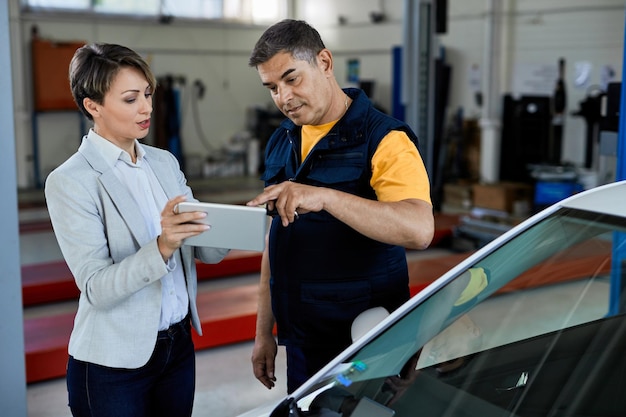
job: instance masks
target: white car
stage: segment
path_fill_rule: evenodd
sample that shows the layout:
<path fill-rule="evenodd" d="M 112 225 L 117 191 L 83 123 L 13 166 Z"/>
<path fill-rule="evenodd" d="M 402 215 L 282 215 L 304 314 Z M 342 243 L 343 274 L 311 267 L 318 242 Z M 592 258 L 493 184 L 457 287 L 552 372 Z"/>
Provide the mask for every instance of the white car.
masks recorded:
<path fill-rule="evenodd" d="M 626 269 L 626 181 L 602 186 L 574 195 L 542 211 L 495 239 L 442 276 L 368 331 L 291 395 L 272 407 L 249 411 L 244 417 L 271 416 L 368 417 L 449 416 L 453 417 L 626 416 L 626 298 L 624 293 Z"/>

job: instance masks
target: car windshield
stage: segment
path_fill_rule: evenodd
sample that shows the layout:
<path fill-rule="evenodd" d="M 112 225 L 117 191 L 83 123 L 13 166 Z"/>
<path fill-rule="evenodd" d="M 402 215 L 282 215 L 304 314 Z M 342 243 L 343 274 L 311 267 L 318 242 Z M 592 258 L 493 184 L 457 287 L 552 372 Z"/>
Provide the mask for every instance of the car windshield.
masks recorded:
<path fill-rule="evenodd" d="M 316 415 L 366 416 L 369 409 L 379 416 L 409 416 L 424 415 L 469 416 L 626 415 L 626 397 L 619 390 L 626 372 L 616 375 L 615 366 L 626 368 L 626 359 L 621 358 L 626 339 L 620 332 L 622 310 L 621 287 L 622 260 L 626 259 L 626 226 L 623 218 L 577 210 L 562 208 L 519 234 L 459 272 L 447 283 L 332 370 L 305 394 L 296 399 L 298 409 Z M 616 389 L 606 389 L 613 383 Z"/>

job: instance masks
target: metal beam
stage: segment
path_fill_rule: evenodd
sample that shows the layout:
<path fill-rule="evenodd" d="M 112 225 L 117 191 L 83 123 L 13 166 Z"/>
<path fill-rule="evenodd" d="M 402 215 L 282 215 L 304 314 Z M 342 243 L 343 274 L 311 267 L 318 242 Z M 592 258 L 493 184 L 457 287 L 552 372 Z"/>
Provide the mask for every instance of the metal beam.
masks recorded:
<path fill-rule="evenodd" d="M 10 42 L 9 13 L 9 0 L 0 0 L 0 73 L 0 110 L 0 127 L 2 125 L 0 161 L 0 214 L 0 264 L 2 268 L 0 275 L 0 332 L 0 368 L 2 372 L 0 378 L 0 404 L 2 404 L 2 414 L 8 416 L 27 417 L 26 394 L 25 360 L 19 243 L 15 140 Z"/>
<path fill-rule="evenodd" d="M 489 183 L 497 182 L 499 177 L 500 142 L 501 126 L 498 104 L 501 96 L 500 89 L 500 65 L 501 57 L 500 53 L 502 6 L 501 0 L 487 0 L 488 13 L 486 23 L 485 49 L 483 69 L 483 112 L 480 120 L 481 134 L 480 159 L 480 180 Z"/>
<path fill-rule="evenodd" d="M 624 33 L 624 52 L 622 68 L 622 79 L 620 99 L 619 121 L 618 130 L 617 156 L 616 177 L 616 181 L 618 181 L 626 179 L 626 102 L 626 85 L 625 87 L 626 79 L 626 63 L 626 29 Z M 626 12 L 625 14 L 625 23 L 626 21 Z"/>
<path fill-rule="evenodd" d="M 405 121 L 416 133 L 420 142 L 420 152 L 430 179 L 434 179 L 434 163 L 433 159 L 434 135 L 434 62 L 433 58 L 434 9 L 432 0 L 405 0 L 404 7 L 402 62 L 402 102 L 405 107 Z"/>

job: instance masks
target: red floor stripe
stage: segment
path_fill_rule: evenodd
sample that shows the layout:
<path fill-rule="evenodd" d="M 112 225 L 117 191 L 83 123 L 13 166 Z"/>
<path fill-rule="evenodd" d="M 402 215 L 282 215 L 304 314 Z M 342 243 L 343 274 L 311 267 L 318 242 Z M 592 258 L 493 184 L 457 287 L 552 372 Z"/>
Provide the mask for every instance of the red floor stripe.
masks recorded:
<path fill-rule="evenodd" d="M 240 342 L 253 340 L 255 334 L 257 295 L 257 284 L 253 284 L 199 294 L 198 299 L 199 314 L 201 318 L 203 333 L 202 337 L 195 332 L 192 333 L 196 351 Z M 24 320 L 26 363 L 26 378 L 28 383 L 32 383 L 65 376 L 67 357 L 67 347 L 73 323 L 74 313 L 67 313 L 61 315 Z M 415 294 L 426 286 L 426 284 L 411 285 L 411 295 Z"/>
<path fill-rule="evenodd" d="M 64 261 L 21 266 L 22 281 L 22 290 L 23 306 L 28 307 L 53 302 L 72 300 L 78 298 L 79 293 L 69 269 Z M 222 262 L 215 264 L 209 264 L 197 263 L 197 276 L 199 281 L 211 279 L 258 272 L 261 264 L 261 253 L 248 251 L 232 251 Z"/>
<path fill-rule="evenodd" d="M 197 350 L 250 340 L 254 338 L 256 316 L 257 288 L 255 284 L 198 294 L 198 304 L 203 330 L 203 336 L 193 333 L 194 342 Z M 30 319 L 24 320 L 27 383 L 30 383 L 64 376 L 67 359 L 67 346 L 73 323 L 74 313 Z M 40 265 L 22 266 L 22 278 L 24 306 L 77 298 L 78 293 L 71 275 L 64 261 Z M 260 270 L 261 254 L 257 252 L 232 251 L 221 263 L 213 265 L 197 264 L 198 280 L 202 280 L 256 272 Z M 433 260 L 419 266 L 410 266 L 411 294 L 415 294 L 448 269 L 450 265 L 459 261 L 455 258 L 446 262 L 442 259 Z M 436 231 L 433 246 L 452 233 L 447 224 Z"/>

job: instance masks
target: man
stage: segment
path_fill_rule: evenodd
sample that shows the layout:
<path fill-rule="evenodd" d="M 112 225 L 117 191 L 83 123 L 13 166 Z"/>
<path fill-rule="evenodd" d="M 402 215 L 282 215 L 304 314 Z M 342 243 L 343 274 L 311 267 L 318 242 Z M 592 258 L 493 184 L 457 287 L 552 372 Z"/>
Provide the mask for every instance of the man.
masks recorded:
<path fill-rule="evenodd" d="M 255 342 L 252 357 L 254 375 L 269 389 L 275 385 L 275 360 L 277 345 L 272 332 L 276 321 L 279 344 L 286 346 L 288 392 L 292 392 L 351 343 L 350 326 L 355 317 L 365 310 L 381 305 L 391 312 L 409 298 L 408 277 L 405 248 L 426 249 L 432 240 L 434 225 L 428 177 L 417 148 L 417 138 L 407 125 L 376 110 L 365 94 L 359 89 L 341 89 L 333 74 L 333 58 L 316 30 L 303 21 L 284 20 L 267 29 L 256 44 L 249 60 L 249 65 L 256 68 L 264 86 L 268 88 L 275 104 L 287 117 L 269 140 L 266 148 L 264 180 L 267 188 L 247 205 L 265 204 L 276 214 L 270 227 L 268 246 L 263 255 Z"/>

